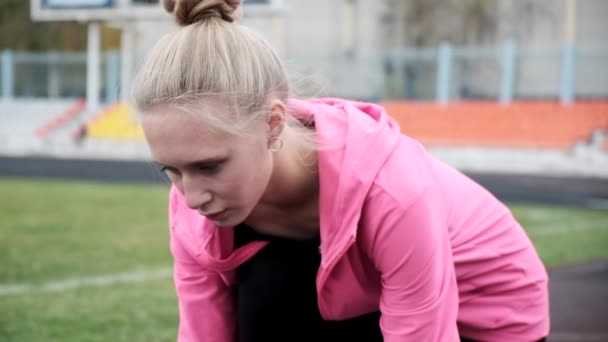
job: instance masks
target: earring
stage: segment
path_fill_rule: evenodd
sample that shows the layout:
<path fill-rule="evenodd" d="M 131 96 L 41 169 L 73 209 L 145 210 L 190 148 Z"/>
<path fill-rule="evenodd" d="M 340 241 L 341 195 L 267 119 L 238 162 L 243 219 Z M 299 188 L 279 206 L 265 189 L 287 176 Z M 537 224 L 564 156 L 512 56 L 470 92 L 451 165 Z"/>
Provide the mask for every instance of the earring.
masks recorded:
<path fill-rule="evenodd" d="M 277 152 L 282 149 L 283 145 L 283 141 L 280 137 L 276 136 L 269 139 L 268 146 L 269 150 L 273 152 Z"/>

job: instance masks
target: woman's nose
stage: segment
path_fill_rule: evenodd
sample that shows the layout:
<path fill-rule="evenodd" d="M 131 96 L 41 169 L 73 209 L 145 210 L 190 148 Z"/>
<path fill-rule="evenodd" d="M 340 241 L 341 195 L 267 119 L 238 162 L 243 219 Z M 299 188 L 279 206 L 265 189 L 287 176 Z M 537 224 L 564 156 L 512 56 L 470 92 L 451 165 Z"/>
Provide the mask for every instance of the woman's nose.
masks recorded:
<path fill-rule="evenodd" d="M 212 199 L 212 195 L 208 190 L 196 183 L 191 180 L 183 179 L 183 190 L 185 199 L 188 207 L 194 210 L 198 210 L 206 206 Z"/>

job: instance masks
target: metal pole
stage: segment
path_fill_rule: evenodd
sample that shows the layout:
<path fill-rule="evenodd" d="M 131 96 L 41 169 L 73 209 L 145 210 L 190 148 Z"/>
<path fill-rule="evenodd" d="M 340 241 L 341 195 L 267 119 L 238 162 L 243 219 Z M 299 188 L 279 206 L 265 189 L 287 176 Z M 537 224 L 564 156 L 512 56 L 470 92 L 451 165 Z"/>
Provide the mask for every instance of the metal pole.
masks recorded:
<path fill-rule="evenodd" d="M 564 40 L 565 44 L 573 44 L 576 39 L 576 0 L 566 0 L 565 7 L 565 19 Z"/>
<path fill-rule="evenodd" d="M 60 97 L 61 85 L 60 62 L 61 62 L 59 53 L 56 51 L 50 51 L 47 56 L 48 56 L 48 94 L 47 94 L 49 98 L 56 98 Z"/>
<path fill-rule="evenodd" d="M 502 104 L 507 104 L 512 102 L 514 89 L 515 75 L 516 51 L 516 46 L 514 40 L 509 40 L 505 42 L 502 52 L 502 71 L 501 80 L 500 99 L 499 99 Z"/>
<path fill-rule="evenodd" d="M 576 70 L 576 50 L 575 46 L 576 36 L 576 0 L 565 0 L 564 37 L 564 48 L 562 58 L 561 73 L 560 96 L 560 100 L 562 104 L 569 104 L 573 102 L 574 98 L 575 68 Z"/>
<path fill-rule="evenodd" d="M 106 97 L 105 100 L 108 104 L 116 101 L 118 96 L 119 81 L 120 57 L 118 51 L 112 50 L 106 54 L 106 76 L 105 93 Z"/>
<path fill-rule="evenodd" d="M 576 50 L 574 44 L 566 44 L 563 50 L 561 70 L 560 99 L 561 104 L 570 104 L 573 102 L 574 98 L 575 69 L 576 69 Z"/>
<path fill-rule="evenodd" d="M 101 36 L 99 23 L 95 22 L 90 22 L 88 25 L 87 54 L 87 87 L 86 92 L 87 110 L 94 111 L 99 108 L 100 98 L 100 60 L 101 48 L 100 46 Z"/>
<path fill-rule="evenodd" d="M 121 33 L 121 53 L 120 60 L 121 58 L 120 83 L 120 101 L 129 101 L 130 95 L 130 89 L 131 79 L 133 75 L 134 46 L 134 36 L 133 27 L 130 23 L 126 23 L 122 26 Z"/>
<path fill-rule="evenodd" d="M 452 49 L 451 45 L 448 43 L 441 43 L 438 48 L 437 63 L 436 93 L 436 102 L 440 104 L 447 104 L 449 100 L 450 94 L 450 88 L 451 79 L 450 81 L 451 71 Z"/>
<path fill-rule="evenodd" d="M 14 63 L 13 52 L 7 49 L 2 52 L 2 65 L 1 63 L 2 71 L 2 96 L 5 101 L 9 101 L 13 99 L 13 90 L 14 78 L 13 73 Z"/>

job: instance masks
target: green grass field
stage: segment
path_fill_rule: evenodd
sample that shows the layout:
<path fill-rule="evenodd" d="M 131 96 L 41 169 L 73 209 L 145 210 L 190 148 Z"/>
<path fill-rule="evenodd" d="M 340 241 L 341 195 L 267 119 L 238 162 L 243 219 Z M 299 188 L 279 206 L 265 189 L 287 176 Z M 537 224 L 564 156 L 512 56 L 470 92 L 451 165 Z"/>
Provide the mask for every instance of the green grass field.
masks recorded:
<path fill-rule="evenodd" d="M 122 273 L 168 271 L 172 263 L 168 248 L 167 212 L 166 203 L 168 186 L 108 184 L 10 179 L 0 179 L 0 264 L 0 341 L 174 341 L 177 322 L 176 301 L 170 275 L 160 276 L 140 281 L 116 282 L 79 287 L 62 291 L 53 291 L 48 282 L 80 279 Z M 545 263 L 550 267 L 599 259 L 608 259 L 608 211 L 531 205 L 512 205 L 513 213 L 527 229 Z M 19 284 L 30 286 L 25 290 L 9 293 L 1 293 L 10 286 Z"/>

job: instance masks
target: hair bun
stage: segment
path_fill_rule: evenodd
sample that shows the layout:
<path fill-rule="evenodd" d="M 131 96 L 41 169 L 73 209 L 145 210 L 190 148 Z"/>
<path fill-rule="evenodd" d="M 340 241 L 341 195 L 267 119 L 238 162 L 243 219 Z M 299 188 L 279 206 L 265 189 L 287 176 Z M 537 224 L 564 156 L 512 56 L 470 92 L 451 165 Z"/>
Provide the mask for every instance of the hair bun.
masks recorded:
<path fill-rule="evenodd" d="M 220 18 L 229 22 L 234 22 L 238 17 L 237 10 L 241 2 L 240 0 L 163 0 L 163 5 L 166 11 L 174 15 L 178 25 L 185 26 L 200 22 L 212 17 Z"/>

